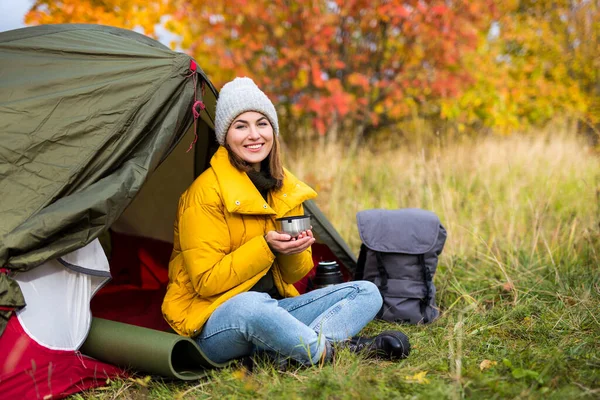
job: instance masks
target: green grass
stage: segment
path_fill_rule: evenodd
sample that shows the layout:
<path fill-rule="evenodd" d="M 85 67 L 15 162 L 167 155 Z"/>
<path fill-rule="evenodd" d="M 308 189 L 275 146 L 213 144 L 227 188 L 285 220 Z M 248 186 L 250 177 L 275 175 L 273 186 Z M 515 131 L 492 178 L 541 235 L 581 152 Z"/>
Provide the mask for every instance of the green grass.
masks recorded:
<path fill-rule="evenodd" d="M 251 374 L 235 367 L 213 372 L 207 380 L 191 383 L 165 382 L 155 378 L 113 381 L 109 387 L 74 396 L 78 398 L 180 398 L 391 399 L 400 398 L 451 399 L 540 398 L 547 399 L 600 398 L 600 158 L 571 136 L 558 134 L 548 136 L 491 137 L 472 142 L 452 144 L 423 151 L 403 149 L 376 151 L 333 143 L 310 143 L 288 155 L 289 168 L 319 191 L 318 204 L 355 251 L 360 247 L 355 218 L 356 212 L 364 209 L 418 207 L 437 212 L 448 231 L 448 238 L 435 280 L 438 291 L 437 300 L 442 312 L 440 319 L 427 326 L 398 326 L 375 321 L 365 328 L 365 335 L 388 329 L 400 329 L 408 335 L 414 348 L 409 358 L 401 362 L 376 362 L 342 351 L 333 364 L 281 373 L 264 364 Z"/>

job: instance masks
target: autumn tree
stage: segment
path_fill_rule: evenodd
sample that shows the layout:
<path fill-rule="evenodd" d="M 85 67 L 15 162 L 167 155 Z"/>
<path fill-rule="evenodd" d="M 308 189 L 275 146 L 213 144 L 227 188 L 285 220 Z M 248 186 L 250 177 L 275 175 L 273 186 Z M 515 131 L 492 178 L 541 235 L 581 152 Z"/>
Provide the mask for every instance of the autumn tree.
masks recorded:
<path fill-rule="evenodd" d="M 200 1 L 181 1 L 174 28 L 184 38 L 183 43 L 195 56 L 210 55 L 204 64 L 209 75 L 219 84 L 237 75 L 250 75 L 277 100 L 287 125 L 295 130 L 311 122 L 319 133 L 323 134 L 334 126 L 361 135 L 374 129 L 392 125 L 409 115 L 431 116 L 439 113 L 439 100 L 458 96 L 471 82 L 470 72 L 463 67 L 464 55 L 476 48 L 479 32 L 486 24 L 491 4 L 484 2 L 456 1 L 451 3 L 442 1 L 368 1 L 364 0 L 292 2 L 284 0 L 257 0 L 252 2 L 233 0 L 202 5 Z"/>
<path fill-rule="evenodd" d="M 142 30 L 145 34 L 155 37 L 155 26 L 161 22 L 161 17 L 171 14 L 173 5 L 167 1 L 112 0 L 36 0 L 32 7 L 25 17 L 25 22 L 29 24 L 83 23 L 92 23 L 132 29 Z"/>
<path fill-rule="evenodd" d="M 310 126 L 320 133 L 341 131 L 351 135 L 363 135 L 378 128 L 391 126 L 410 115 L 430 116 L 440 114 L 440 100 L 457 98 L 474 80 L 464 62 L 467 54 L 476 48 L 480 32 L 489 25 L 489 15 L 493 5 L 491 1 L 382 1 L 350 0 L 297 2 L 286 0 L 235 0 L 206 2 L 198 0 L 159 1 L 77 0 L 37 0 L 27 18 L 30 23 L 91 22 L 138 29 L 154 36 L 156 24 L 162 24 L 180 39 L 174 44 L 193 55 L 218 87 L 233 76 L 249 75 L 275 99 L 279 107 L 284 126 L 291 132 Z"/>
<path fill-rule="evenodd" d="M 444 102 L 442 108 L 444 117 L 458 122 L 463 125 L 487 126 L 505 132 L 528 127 L 544 125 L 558 116 L 566 116 L 579 121 L 581 126 L 594 131 L 600 120 L 600 2 L 567 0 L 556 1 L 544 0 L 498 1 L 497 16 L 487 37 L 483 38 L 477 52 L 471 53 L 468 60 L 475 82 L 460 98 Z"/>

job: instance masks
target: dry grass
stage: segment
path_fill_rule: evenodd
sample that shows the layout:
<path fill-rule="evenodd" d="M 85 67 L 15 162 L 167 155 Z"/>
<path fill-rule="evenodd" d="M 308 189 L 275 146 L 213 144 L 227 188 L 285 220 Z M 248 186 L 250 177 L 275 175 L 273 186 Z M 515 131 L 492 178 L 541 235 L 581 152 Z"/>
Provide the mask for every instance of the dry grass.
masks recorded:
<path fill-rule="evenodd" d="M 437 301 L 442 311 L 441 318 L 427 326 L 396 326 L 375 321 L 365 328 L 365 334 L 398 327 L 409 335 L 413 350 L 408 360 L 397 363 L 367 361 L 348 353 L 340 353 L 333 365 L 281 373 L 265 365 L 250 375 L 232 368 L 214 372 L 209 379 L 199 384 L 164 383 L 154 379 L 148 387 L 119 389 L 130 382 L 114 382 L 111 390 L 89 392 L 85 398 L 299 398 L 346 399 L 433 398 L 438 399 L 489 398 L 598 398 L 600 394 L 600 317 L 596 315 L 600 309 L 600 158 L 572 135 L 560 133 L 530 136 L 492 137 L 424 149 L 389 148 L 336 143 L 307 143 L 288 152 L 289 169 L 320 192 L 317 203 L 356 252 L 360 246 L 354 214 L 368 208 L 423 208 L 437 212 L 449 235 L 436 277 Z"/>
<path fill-rule="evenodd" d="M 339 143 L 313 143 L 295 151 L 289 158 L 290 169 L 319 192 L 317 203 L 355 251 L 359 246 L 355 216 L 356 212 L 370 208 L 424 208 L 437 213 L 450 233 L 446 249 L 446 255 L 470 256 L 479 249 L 507 245 L 524 250 L 537 251 L 555 248 L 565 236 L 569 242 L 589 236 L 591 229 L 596 229 L 600 216 L 598 193 L 600 189 L 600 162 L 593 152 L 571 136 L 564 135 L 557 137 L 539 136 L 494 137 L 424 150 L 395 149 L 374 152 L 367 147 L 352 150 Z"/>

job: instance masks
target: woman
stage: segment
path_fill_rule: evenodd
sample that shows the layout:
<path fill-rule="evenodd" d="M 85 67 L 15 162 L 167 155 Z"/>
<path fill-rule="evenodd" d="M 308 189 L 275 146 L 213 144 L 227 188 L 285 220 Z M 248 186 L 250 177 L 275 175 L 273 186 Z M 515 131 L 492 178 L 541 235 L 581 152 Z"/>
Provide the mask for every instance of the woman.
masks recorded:
<path fill-rule="evenodd" d="M 174 235 L 174 249 L 169 266 L 169 284 L 162 308 L 166 321 L 181 335 L 193 337 L 208 358 L 217 363 L 221 363 L 262 351 L 289 357 L 307 365 L 332 359 L 331 342 L 343 341 L 356 334 L 376 315 L 383 303 L 376 285 L 365 281 L 349 282 L 299 295 L 293 284 L 305 276 L 313 267 L 310 245 L 316 242 L 311 231 L 302 232 L 298 237 L 277 233 L 275 226 L 275 218 L 304 214 L 302 203 L 317 196 L 314 191 L 281 166 L 278 137 L 279 131 L 276 109 L 266 95 L 248 78 L 237 78 L 222 87 L 217 104 L 215 130 L 220 147 L 211 160 L 211 166 L 197 178 L 180 199 Z M 393 332 L 380 335 L 374 339 L 356 339 L 347 343 L 354 349 L 367 348 L 371 353 L 384 352 L 387 357 L 407 353 L 407 341 Z"/>

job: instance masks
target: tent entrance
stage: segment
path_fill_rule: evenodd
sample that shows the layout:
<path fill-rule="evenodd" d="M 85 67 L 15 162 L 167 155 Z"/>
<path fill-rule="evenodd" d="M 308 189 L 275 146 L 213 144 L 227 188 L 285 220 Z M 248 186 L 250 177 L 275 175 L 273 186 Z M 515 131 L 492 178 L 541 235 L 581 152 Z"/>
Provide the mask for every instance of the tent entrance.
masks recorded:
<path fill-rule="evenodd" d="M 112 281 L 98 292 L 92 301 L 91 305 L 93 316 L 164 331 L 172 331 L 161 315 L 161 306 L 168 281 L 168 265 L 173 245 L 173 228 L 180 196 L 209 165 L 210 159 L 218 148 L 213 131 L 205 120 L 197 120 L 198 137 L 192 151 L 187 151 L 194 140 L 194 125 L 189 129 L 173 150 L 151 176 L 135 198 L 105 234 L 100 237 L 110 263 Z M 314 202 L 306 202 L 306 212 L 312 215 L 314 230 L 317 241 L 313 246 L 313 261 L 316 266 L 320 261 L 335 260 L 341 265 L 345 280 L 350 280 L 354 271 L 356 260 L 346 244 L 318 208 Z M 309 274 L 295 285 L 300 293 L 305 293 L 315 272 L 314 268 Z"/>

